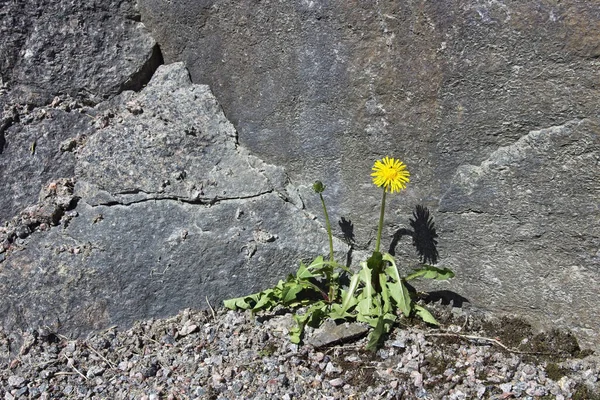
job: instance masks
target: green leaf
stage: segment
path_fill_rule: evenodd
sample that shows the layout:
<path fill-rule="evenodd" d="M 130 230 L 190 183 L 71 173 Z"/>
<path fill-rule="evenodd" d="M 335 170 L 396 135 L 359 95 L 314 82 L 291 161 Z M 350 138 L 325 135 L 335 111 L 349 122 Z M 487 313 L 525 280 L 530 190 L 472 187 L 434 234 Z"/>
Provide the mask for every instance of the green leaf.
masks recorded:
<path fill-rule="evenodd" d="M 281 298 L 281 302 L 286 305 L 288 305 L 296 301 L 297 295 L 304 289 L 302 285 L 296 284 L 286 284 L 283 289 L 282 291 Z"/>
<path fill-rule="evenodd" d="M 293 317 L 296 322 L 296 326 L 290 329 L 290 341 L 296 344 L 300 343 L 302 338 L 305 327 L 308 323 L 311 326 L 316 326 L 320 325 L 323 319 L 326 314 L 324 310 L 326 309 L 327 305 L 323 301 L 319 301 L 312 305 L 307 309 L 305 313 L 301 315 L 297 314 Z"/>
<path fill-rule="evenodd" d="M 251 305 L 246 301 L 246 297 L 239 297 L 241 298 L 236 298 L 225 300 L 224 301 L 224 307 L 225 307 L 232 310 L 236 310 L 240 309 L 245 310 L 251 308 Z"/>
<path fill-rule="evenodd" d="M 362 314 L 357 314 L 355 319 L 359 322 L 361 322 L 365 323 L 374 328 L 376 327 L 379 319 L 379 316 L 373 316 Z"/>
<path fill-rule="evenodd" d="M 386 268 L 384 272 L 389 276 L 396 282 L 400 282 L 401 280 L 395 261 L 393 257 L 388 253 L 387 253 L 383 255 L 383 260 L 387 261 L 391 264 L 390 266 Z"/>
<path fill-rule="evenodd" d="M 359 273 L 355 273 L 352 277 L 347 291 L 343 292 L 342 297 L 343 301 L 342 302 L 341 309 L 336 316 L 339 318 L 349 310 L 353 306 L 357 304 L 357 299 L 354 295 L 358 286 L 360 275 Z"/>
<path fill-rule="evenodd" d="M 311 272 L 305 264 L 301 263 L 299 268 L 296 274 L 296 278 L 299 280 L 304 280 L 308 279 L 313 278 L 316 276 Z"/>
<path fill-rule="evenodd" d="M 269 289 L 262 292 L 260 292 L 255 305 L 253 306 L 252 310 L 256 311 L 264 309 L 269 309 L 275 307 L 277 304 L 279 299 L 275 292 L 276 289 Z M 278 289 L 277 291 L 279 294 L 280 292 Z"/>
<path fill-rule="evenodd" d="M 293 317 L 296 322 L 296 326 L 292 327 L 290 330 L 290 338 L 291 342 L 296 344 L 300 343 L 304 330 L 304 328 L 309 317 L 308 313 L 300 315 L 297 314 Z"/>
<path fill-rule="evenodd" d="M 312 278 L 322 277 L 323 275 L 332 274 L 335 268 L 339 268 L 345 271 L 350 272 L 347 267 L 336 262 L 328 260 L 324 260 L 322 256 L 318 256 L 307 266 L 304 264 L 302 262 L 296 276 L 300 280 L 304 280 Z"/>
<path fill-rule="evenodd" d="M 379 274 L 380 285 L 382 289 L 381 295 L 382 299 L 383 314 L 384 313 L 390 313 L 392 310 L 392 305 L 390 299 L 389 291 L 389 287 L 387 285 L 387 278 L 385 274 Z"/>
<path fill-rule="evenodd" d="M 312 327 L 316 328 L 321 325 L 322 322 L 327 315 L 326 311 L 327 305 L 323 302 L 318 302 L 309 308 L 308 312 L 306 313 L 310 314 L 306 324 Z"/>
<path fill-rule="evenodd" d="M 365 350 L 376 351 L 380 346 L 384 337 L 384 335 L 390 332 L 394 322 L 396 318 L 393 314 L 387 314 L 380 316 L 377 320 L 374 328 L 369 335 L 369 340 Z"/>
<path fill-rule="evenodd" d="M 309 270 L 319 273 L 323 272 L 323 270 L 328 269 L 332 269 L 331 266 L 332 261 L 325 261 L 322 256 L 318 256 L 318 257 L 314 259 L 312 263 L 308 266 Z"/>
<path fill-rule="evenodd" d="M 395 301 L 397 306 L 403 314 L 407 317 L 409 316 L 412 309 L 412 300 L 408 290 L 401 279 L 394 259 L 390 254 L 386 253 L 383 257 L 383 259 L 391 264 L 385 271 L 386 275 L 390 276 L 393 282 L 387 282 L 386 286 L 389 292 L 389 294 Z"/>
<path fill-rule="evenodd" d="M 439 280 L 447 280 L 452 278 L 456 275 L 450 269 L 446 268 L 441 269 L 430 265 L 423 265 L 422 267 L 415 269 L 415 271 L 407 276 L 405 279 L 410 280 L 418 278 L 432 279 Z"/>
<path fill-rule="evenodd" d="M 374 352 L 378 349 L 381 339 L 385 332 L 385 324 L 383 316 L 378 319 L 376 326 L 369 335 L 369 340 L 365 350 L 368 350 Z"/>
<path fill-rule="evenodd" d="M 425 308 L 419 305 L 415 304 L 414 307 L 416 314 L 425 322 L 434 325 L 440 325 L 437 321 L 429 311 Z"/>
<path fill-rule="evenodd" d="M 338 268 L 348 273 L 352 273 L 352 272 L 346 265 L 335 262 L 331 265 L 335 268 Z"/>
<path fill-rule="evenodd" d="M 402 282 L 388 282 L 387 287 L 392 298 L 394 299 L 399 310 L 407 317 L 409 316 L 412 309 L 413 303 L 408 290 Z"/>
<path fill-rule="evenodd" d="M 356 307 L 358 314 L 364 316 L 368 316 L 372 315 L 371 309 L 372 307 L 372 298 L 362 298 L 358 303 Z"/>
<path fill-rule="evenodd" d="M 329 318 L 333 319 L 334 320 L 338 320 L 355 319 L 355 315 L 352 314 L 343 309 L 341 304 L 337 303 L 335 303 L 330 305 L 330 309 L 328 313 Z"/>
<path fill-rule="evenodd" d="M 368 267 L 366 262 L 361 262 L 362 268 L 360 272 L 359 272 L 361 280 L 363 281 L 365 285 L 363 289 L 362 293 L 368 304 L 367 304 L 366 308 L 369 309 L 371 308 L 371 304 L 374 292 L 372 284 L 372 276 L 371 271 Z"/>
<path fill-rule="evenodd" d="M 295 344 L 299 344 L 301 341 L 304 328 L 304 325 L 300 325 L 297 321 L 297 325 L 291 328 L 289 333 L 290 341 Z"/>

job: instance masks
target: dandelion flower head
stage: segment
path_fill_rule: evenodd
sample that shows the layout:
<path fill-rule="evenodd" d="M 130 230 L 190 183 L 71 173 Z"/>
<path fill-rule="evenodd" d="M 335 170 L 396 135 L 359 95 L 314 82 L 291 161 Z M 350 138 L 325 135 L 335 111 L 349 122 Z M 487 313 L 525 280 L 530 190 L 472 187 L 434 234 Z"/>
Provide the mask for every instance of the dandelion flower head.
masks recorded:
<path fill-rule="evenodd" d="M 373 183 L 379 187 L 383 187 L 385 191 L 390 193 L 399 192 L 406 188 L 406 184 L 410 181 L 409 178 L 410 175 L 408 170 L 406 169 L 406 165 L 399 160 L 389 157 L 385 157 L 381 160 L 377 160 L 374 164 L 371 175 L 373 178 Z"/>

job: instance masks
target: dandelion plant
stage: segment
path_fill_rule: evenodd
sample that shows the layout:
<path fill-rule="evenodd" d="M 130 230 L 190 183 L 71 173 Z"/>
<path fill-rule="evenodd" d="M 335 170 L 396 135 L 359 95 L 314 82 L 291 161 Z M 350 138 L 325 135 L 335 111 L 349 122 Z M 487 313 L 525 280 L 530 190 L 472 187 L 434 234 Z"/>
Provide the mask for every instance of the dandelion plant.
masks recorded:
<path fill-rule="evenodd" d="M 376 350 L 399 316 L 409 317 L 414 314 L 430 324 L 437 325 L 437 322 L 427 309 L 414 301 L 416 294 L 406 285 L 406 281 L 418 278 L 445 280 L 453 277 L 454 273 L 446 268 L 442 269 L 429 265 L 423 264 L 405 277 L 401 277 L 393 256 L 388 253 L 381 254 L 380 247 L 385 214 L 386 193 L 402 192 L 410 181 L 410 174 L 405 164 L 397 158 L 385 157 L 374 162 L 371 175 L 374 184 L 383 189 L 375 248 L 370 258 L 359 264 L 359 271 L 352 274 L 349 285 L 343 288 L 339 279 L 342 273 L 352 273 L 347 267 L 334 261 L 332 232 L 325 202 L 322 194 L 326 186 L 318 180 L 313 186 L 314 191 L 319 195 L 323 208 L 329 241 L 329 261 L 320 256 L 309 264 L 300 263 L 300 267 L 296 274 L 289 275 L 286 281 L 282 280 L 273 288 L 252 295 L 226 300 L 223 305 L 232 309 L 249 309 L 256 311 L 281 305 L 293 309 L 303 308 L 304 312 L 296 312 L 294 317 L 298 326 L 290 331 L 291 342 L 300 343 L 306 325 L 317 327 L 327 318 L 339 321 L 357 321 L 366 323 L 372 327 L 368 342 L 367 349 Z M 418 212 L 429 215 L 426 209 L 418 208 Z"/>

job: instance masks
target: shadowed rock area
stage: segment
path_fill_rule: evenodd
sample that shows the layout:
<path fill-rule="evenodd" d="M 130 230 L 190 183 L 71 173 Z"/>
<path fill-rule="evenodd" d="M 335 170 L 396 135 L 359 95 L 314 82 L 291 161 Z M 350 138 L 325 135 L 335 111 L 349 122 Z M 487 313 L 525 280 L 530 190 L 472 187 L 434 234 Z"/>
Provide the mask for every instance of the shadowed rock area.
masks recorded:
<path fill-rule="evenodd" d="M 88 0 L 74 2 L 62 1 L 36 0 L 24 2 L 4 1 L 0 4 L 0 52 L 3 56 L 0 65 L 1 82 L 10 90 L 8 98 L 11 102 L 41 105 L 50 102 L 55 95 L 71 95 L 96 103 L 116 94 L 124 89 L 137 90 L 148 81 L 153 71 L 163 60 L 154 40 L 140 21 L 140 16 L 134 0 L 114 0 L 103 2 Z"/>

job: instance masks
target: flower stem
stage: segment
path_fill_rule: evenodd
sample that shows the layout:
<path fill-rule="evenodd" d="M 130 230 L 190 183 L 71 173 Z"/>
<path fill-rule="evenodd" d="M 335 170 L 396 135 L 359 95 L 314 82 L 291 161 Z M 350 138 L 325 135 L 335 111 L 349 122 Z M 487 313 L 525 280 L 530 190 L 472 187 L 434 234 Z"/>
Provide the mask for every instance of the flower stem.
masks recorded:
<path fill-rule="evenodd" d="M 330 257 L 330 261 L 334 261 L 333 243 L 332 236 L 331 226 L 324 199 L 321 193 L 319 193 L 320 198 L 322 203 L 328 235 L 329 241 Z"/>
<path fill-rule="evenodd" d="M 380 242 L 382 231 L 384 218 L 385 208 L 386 197 L 386 193 L 385 186 L 384 188 L 381 207 L 380 212 L 379 224 L 378 228 L 377 237 L 376 241 L 375 252 L 379 252 L 380 246 Z"/>

